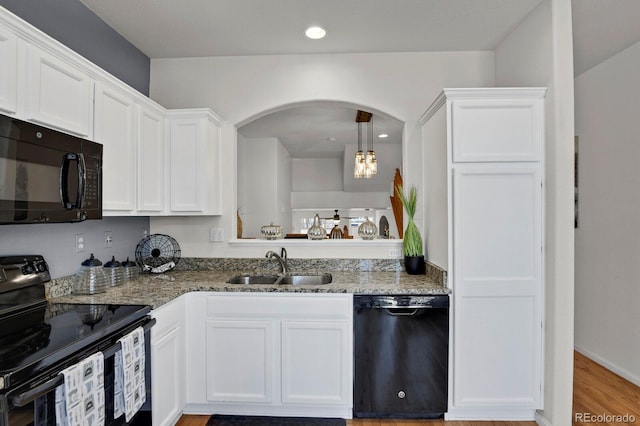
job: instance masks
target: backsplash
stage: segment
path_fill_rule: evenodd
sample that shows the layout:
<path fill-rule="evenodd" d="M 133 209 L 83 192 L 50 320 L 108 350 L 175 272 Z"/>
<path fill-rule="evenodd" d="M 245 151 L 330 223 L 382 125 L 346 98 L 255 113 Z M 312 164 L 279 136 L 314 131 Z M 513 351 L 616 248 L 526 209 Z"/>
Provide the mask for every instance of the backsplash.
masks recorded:
<path fill-rule="evenodd" d="M 305 259 L 289 258 L 287 261 L 290 271 L 295 272 L 338 271 L 355 271 L 368 272 L 372 271 L 385 272 L 396 272 L 404 270 L 403 261 L 398 259 L 337 259 L 333 258 L 317 259 Z M 278 272 L 279 268 L 278 262 L 263 257 L 259 258 L 182 258 L 175 269 L 180 270 L 223 270 L 240 271 L 249 273 Z"/>

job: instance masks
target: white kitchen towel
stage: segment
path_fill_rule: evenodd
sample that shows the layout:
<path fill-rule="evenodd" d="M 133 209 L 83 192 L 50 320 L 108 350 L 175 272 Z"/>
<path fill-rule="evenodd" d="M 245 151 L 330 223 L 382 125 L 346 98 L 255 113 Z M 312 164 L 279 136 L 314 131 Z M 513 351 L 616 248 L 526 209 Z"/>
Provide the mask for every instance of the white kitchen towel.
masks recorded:
<path fill-rule="evenodd" d="M 104 372 L 104 358 L 102 353 L 98 352 L 88 357 L 76 364 L 62 371 L 64 378 L 64 383 L 56 388 L 55 398 L 56 426 L 104 426 L 105 417 Z"/>
<path fill-rule="evenodd" d="M 136 413 L 142 406 L 146 400 L 145 381 L 145 342 L 144 331 L 141 326 L 119 340 L 123 349 L 115 353 L 114 408 L 114 418 L 119 418 L 124 412 L 126 422 L 129 422 Z"/>

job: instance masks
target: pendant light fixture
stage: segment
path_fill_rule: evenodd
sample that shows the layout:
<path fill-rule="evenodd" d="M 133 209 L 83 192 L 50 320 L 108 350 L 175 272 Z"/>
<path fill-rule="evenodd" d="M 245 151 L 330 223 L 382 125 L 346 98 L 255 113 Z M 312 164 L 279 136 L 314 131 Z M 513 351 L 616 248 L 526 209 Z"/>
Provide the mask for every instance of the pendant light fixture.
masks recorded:
<path fill-rule="evenodd" d="M 372 114 L 358 109 L 356 117 L 356 121 L 358 129 L 357 151 L 355 155 L 354 172 L 354 178 L 370 178 L 377 173 L 377 162 L 375 153 L 373 149 L 373 125 Z M 366 155 L 363 149 L 363 135 L 366 129 L 367 145 Z"/>

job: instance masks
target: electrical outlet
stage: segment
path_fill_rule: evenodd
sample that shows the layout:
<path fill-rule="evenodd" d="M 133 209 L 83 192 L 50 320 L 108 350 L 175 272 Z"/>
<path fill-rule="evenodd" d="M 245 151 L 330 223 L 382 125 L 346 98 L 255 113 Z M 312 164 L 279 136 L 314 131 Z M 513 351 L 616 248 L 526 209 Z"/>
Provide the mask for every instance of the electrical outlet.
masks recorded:
<path fill-rule="evenodd" d="M 397 258 L 399 258 L 401 255 L 401 250 L 397 248 L 392 248 L 388 250 L 388 257 Z"/>
<path fill-rule="evenodd" d="M 104 234 L 104 245 L 106 248 L 110 248 L 113 247 L 113 241 L 112 232 L 110 231 L 105 231 Z"/>
<path fill-rule="evenodd" d="M 76 248 L 76 252 L 84 252 L 85 250 L 85 238 L 84 234 L 76 234 L 75 236 Z"/>
<path fill-rule="evenodd" d="M 209 241 L 212 242 L 223 242 L 224 240 L 224 229 L 222 228 L 210 228 L 210 236 Z"/>

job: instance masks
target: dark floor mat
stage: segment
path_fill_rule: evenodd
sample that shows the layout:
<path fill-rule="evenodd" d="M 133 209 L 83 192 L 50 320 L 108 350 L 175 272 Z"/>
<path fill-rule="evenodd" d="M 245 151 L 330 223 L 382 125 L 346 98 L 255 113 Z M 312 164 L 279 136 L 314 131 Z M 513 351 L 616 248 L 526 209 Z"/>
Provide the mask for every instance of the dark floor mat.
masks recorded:
<path fill-rule="evenodd" d="M 292 417 L 247 416 L 213 415 L 208 419 L 207 426 L 346 426 L 345 420 L 340 418 L 314 418 Z"/>

